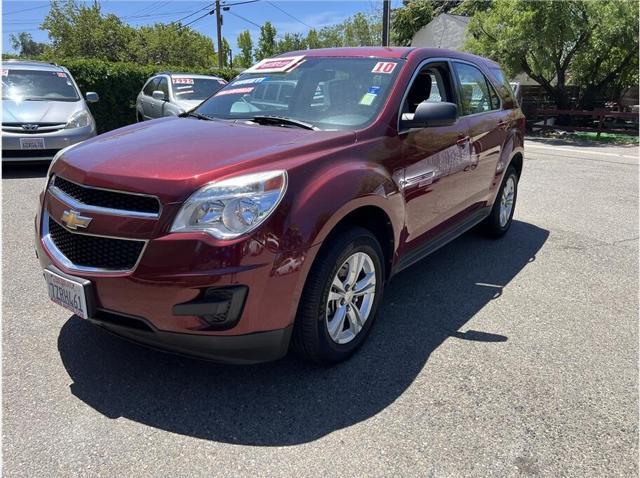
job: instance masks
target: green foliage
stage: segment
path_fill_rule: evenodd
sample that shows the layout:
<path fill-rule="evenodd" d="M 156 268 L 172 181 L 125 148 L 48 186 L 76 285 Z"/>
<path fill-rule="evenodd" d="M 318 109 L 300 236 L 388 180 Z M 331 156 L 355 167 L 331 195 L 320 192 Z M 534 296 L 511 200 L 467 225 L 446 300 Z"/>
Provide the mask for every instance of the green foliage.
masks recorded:
<path fill-rule="evenodd" d="M 351 47 L 380 45 L 382 37 L 382 28 L 381 21 L 378 15 L 366 15 L 362 13 L 358 13 L 353 16 L 346 19 L 342 23 L 322 28 L 318 33 L 314 30 L 310 30 L 306 43 L 311 48 L 324 48 L 348 46 Z"/>
<path fill-rule="evenodd" d="M 238 35 L 237 40 L 237 45 L 241 52 L 235 56 L 234 61 L 234 66 L 242 68 L 248 68 L 252 65 L 253 61 L 253 41 L 250 34 L 249 30 L 244 30 Z"/>
<path fill-rule="evenodd" d="M 307 48 L 306 40 L 302 34 L 298 33 L 294 34 L 286 33 L 282 39 L 278 41 L 276 47 L 276 51 L 279 53 L 294 51 L 303 50 Z"/>
<path fill-rule="evenodd" d="M 159 71 L 178 71 L 183 70 L 178 66 L 168 66 L 142 65 L 120 62 L 116 63 L 99 60 L 80 59 L 57 60 L 58 64 L 63 65 L 69 69 L 83 94 L 89 91 L 96 91 L 100 96 L 100 102 L 89 105 L 98 127 L 99 132 L 103 132 L 130 124 L 135 122 L 135 104 L 136 98 L 146 80 L 155 73 Z M 228 80 L 236 75 L 235 70 L 225 69 L 221 70 L 202 68 L 190 68 L 188 72 L 217 75 Z"/>
<path fill-rule="evenodd" d="M 406 46 L 410 45 L 414 34 L 432 20 L 433 16 L 433 3 L 429 0 L 404 0 L 402 7 L 392 11 L 391 31 L 392 35 L 393 44 L 399 46 Z"/>
<path fill-rule="evenodd" d="M 124 55 L 127 60 L 142 64 L 170 64 L 185 67 L 206 67 L 217 63 L 214 46 L 211 39 L 189 28 L 184 28 L 178 24 L 164 24 L 158 23 L 152 26 L 144 26 L 137 29 L 129 45 L 128 54 Z M 98 55 L 92 58 L 100 58 Z"/>
<path fill-rule="evenodd" d="M 18 52 L 18 56 L 23 57 L 35 57 L 43 54 L 47 45 L 44 43 L 34 41 L 30 33 L 23 32 L 17 35 L 10 33 L 10 41 L 12 48 Z"/>
<path fill-rule="evenodd" d="M 638 36 L 637 3 L 623 0 L 580 0 L 552 1 L 496 0 L 487 11 L 477 13 L 471 20 L 466 48 L 473 52 L 492 58 L 504 66 L 510 76 L 524 72 L 539 83 L 555 100 L 557 108 L 564 109 L 570 106 L 567 85 L 571 82 L 581 87 L 581 107 L 593 107 L 593 99 L 606 88 L 619 87 L 637 79 L 638 65 Z"/>
<path fill-rule="evenodd" d="M 190 28 L 174 23 L 153 25 L 136 28 L 126 24 L 118 17 L 112 14 L 104 15 L 97 1 L 91 4 L 78 3 L 74 0 L 52 0 L 50 10 L 40 28 L 48 30 L 52 42 L 45 55 L 52 58 L 88 58 L 109 61 L 128 61 L 141 64 L 171 64 L 183 67 L 205 67 L 216 64 L 214 46 L 212 40 Z"/>
<path fill-rule="evenodd" d="M 255 57 L 256 61 L 271 57 L 276 53 L 276 38 L 277 32 L 275 27 L 267 20 L 261 28 L 257 48 L 255 52 Z"/>

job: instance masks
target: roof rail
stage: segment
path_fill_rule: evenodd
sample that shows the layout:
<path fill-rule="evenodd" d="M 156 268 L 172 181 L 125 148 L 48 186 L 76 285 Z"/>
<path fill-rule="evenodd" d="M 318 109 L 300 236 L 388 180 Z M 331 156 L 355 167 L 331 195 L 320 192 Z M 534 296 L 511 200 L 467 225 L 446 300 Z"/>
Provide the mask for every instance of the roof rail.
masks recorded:
<path fill-rule="evenodd" d="M 58 64 L 51 62 L 40 60 L 23 59 L 17 58 L 10 58 L 3 61 L 8 62 L 20 62 L 25 63 L 44 64 L 58 66 L 60 66 Z"/>

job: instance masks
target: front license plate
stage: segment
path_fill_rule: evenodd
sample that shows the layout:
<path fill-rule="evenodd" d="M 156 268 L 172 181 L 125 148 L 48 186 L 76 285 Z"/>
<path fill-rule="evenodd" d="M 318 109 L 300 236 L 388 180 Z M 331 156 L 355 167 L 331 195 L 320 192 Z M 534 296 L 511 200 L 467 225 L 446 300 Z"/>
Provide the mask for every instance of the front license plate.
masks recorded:
<path fill-rule="evenodd" d="M 49 296 L 52 301 L 66 308 L 81 317 L 86 319 L 88 317 L 87 300 L 83 284 L 79 278 L 78 281 L 68 279 L 48 270 L 44 269 L 44 274 Z"/>
<path fill-rule="evenodd" d="M 30 150 L 45 149 L 45 142 L 44 138 L 20 138 L 20 145 L 21 149 L 26 150 Z"/>

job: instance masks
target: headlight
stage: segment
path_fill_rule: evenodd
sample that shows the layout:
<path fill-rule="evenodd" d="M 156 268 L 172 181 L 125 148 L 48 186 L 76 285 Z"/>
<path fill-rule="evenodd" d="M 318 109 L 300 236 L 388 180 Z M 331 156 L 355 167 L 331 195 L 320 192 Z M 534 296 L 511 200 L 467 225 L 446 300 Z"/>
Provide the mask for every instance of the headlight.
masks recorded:
<path fill-rule="evenodd" d="M 88 126 L 92 124 L 92 118 L 88 111 L 82 110 L 73 115 L 67 123 L 65 129 L 81 128 Z"/>
<path fill-rule="evenodd" d="M 287 185 L 287 176 L 286 171 L 272 171 L 235 177 L 218 182 L 213 182 L 203 187 L 190 196 L 179 212 L 171 228 L 171 232 L 184 232 L 203 231 L 219 239 L 231 239 L 236 238 L 253 230 L 266 220 L 269 215 L 273 212 L 284 195 Z"/>

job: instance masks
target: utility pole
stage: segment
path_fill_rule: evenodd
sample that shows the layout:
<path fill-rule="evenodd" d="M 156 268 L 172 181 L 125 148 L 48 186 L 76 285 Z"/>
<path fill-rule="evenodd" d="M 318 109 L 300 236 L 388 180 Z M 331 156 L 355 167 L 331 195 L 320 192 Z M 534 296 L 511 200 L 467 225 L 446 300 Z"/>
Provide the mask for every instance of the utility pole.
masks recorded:
<path fill-rule="evenodd" d="M 382 31 L 382 46 L 389 46 L 390 44 L 390 0 L 383 0 L 383 8 Z"/>
<path fill-rule="evenodd" d="M 222 34 L 221 30 L 222 26 L 222 18 L 221 11 L 220 0 L 216 0 L 215 4 L 216 16 L 217 35 L 218 55 L 218 67 L 222 69 L 224 62 L 224 55 L 222 43 Z"/>

